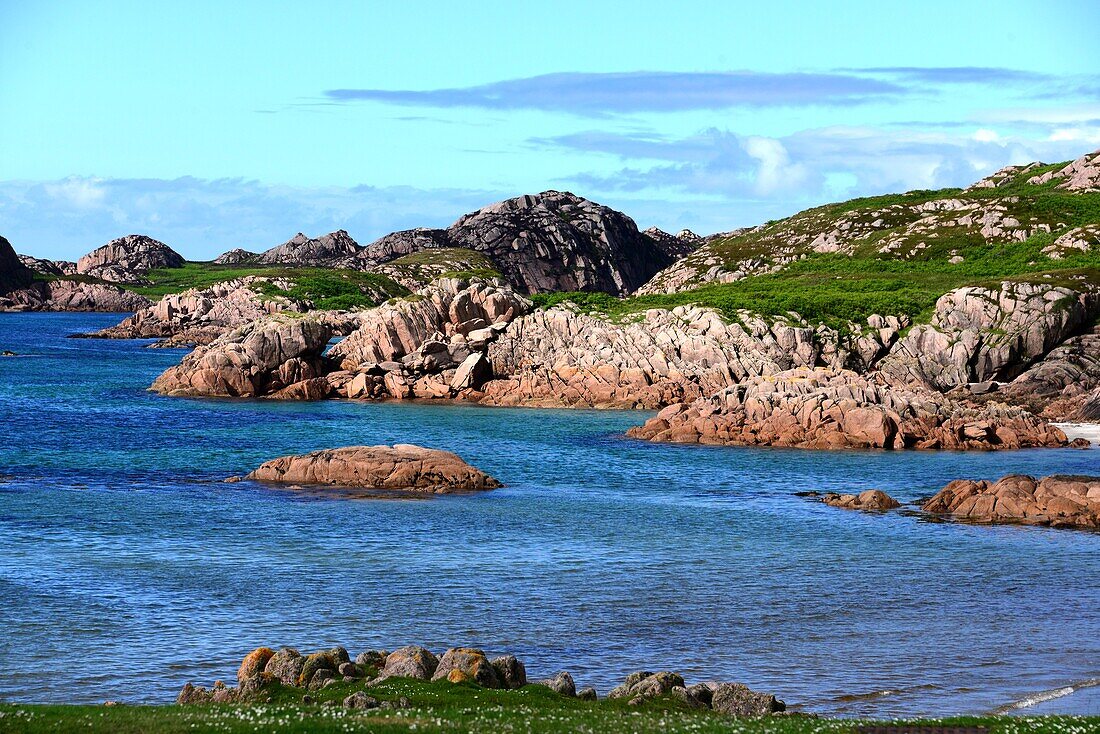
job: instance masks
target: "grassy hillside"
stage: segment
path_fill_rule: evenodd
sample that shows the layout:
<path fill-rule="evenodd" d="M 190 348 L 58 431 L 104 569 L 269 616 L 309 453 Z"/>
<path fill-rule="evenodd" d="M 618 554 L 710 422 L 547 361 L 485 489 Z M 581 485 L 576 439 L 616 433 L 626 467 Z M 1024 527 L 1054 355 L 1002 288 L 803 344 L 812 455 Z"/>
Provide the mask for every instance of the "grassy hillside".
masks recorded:
<path fill-rule="evenodd" d="M 621 700 L 592 702 L 562 697 L 539 685 L 511 691 L 489 690 L 474 685 L 394 679 L 369 689 L 369 694 L 381 701 L 395 702 L 404 696 L 410 707 L 401 709 L 348 710 L 322 704 L 337 701 L 362 687 L 362 682 L 341 682 L 310 695 L 314 702 L 304 705 L 301 690 L 276 687 L 269 703 L 244 705 L 154 706 L 52 706 L 0 705 L 0 732 L 47 732 L 72 730 L 132 734 L 155 732 L 411 732 L 598 732 L 605 733 L 668 732 L 767 734 L 855 734 L 872 722 L 816 718 L 799 715 L 737 720 L 708 710 L 690 709 L 672 698 L 655 699 L 634 708 Z M 981 717 L 918 722 L 923 726 L 982 726 L 990 734 L 1060 734 L 1100 730 L 1100 717 Z"/>
<path fill-rule="evenodd" d="M 1100 194 L 1056 190 L 1057 179 L 1038 186 L 1026 182 L 1034 175 L 1063 167 L 1064 163 L 1031 168 L 1005 178 L 997 187 L 914 192 L 860 199 L 814 208 L 731 237 L 714 241 L 662 272 L 636 296 L 620 300 L 601 294 L 552 294 L 535 297 L 542 306 L 570 299 L 585 309 L 620 315 L 651 308 L 693 303 L 716 308 L 732 318 L 739 308 L 777 316 L 793 310 L 811 321 L 837 326 L 847 321 L 862 321 L 872 313 L 910 316 L 917 321 L 927 319 L 938 296 L 964 285 L 995 285 L 1003 280 L 1048 282 L 1077 287 L 1100 287 Z M 1066 244 L 1070 239 L 1086 243 L 1083 250 Z"/>
<path fill-rule="evenodd" d="M 171 293 L 176 293 L 193 288 L 205 288 L 217 283 L 247 276 L 263 276 L 269 278 L 286 279 L 294 284 L 285 290 L 269 282 L 257 288 L 269 296 L 285 296 L 313 302 L 318 309 L 351 309 L 374 305 L 390 297 L 408 294 L 408 290 L 384 275 L 348 270 L 336 270 L 324 268 L 299 268 L 223 265 L 201 262 L 189 262 L 180 268 L 164 268 L 151 271 L 145 277 L 151 284 L 124 287 L 154 300 Z"/>

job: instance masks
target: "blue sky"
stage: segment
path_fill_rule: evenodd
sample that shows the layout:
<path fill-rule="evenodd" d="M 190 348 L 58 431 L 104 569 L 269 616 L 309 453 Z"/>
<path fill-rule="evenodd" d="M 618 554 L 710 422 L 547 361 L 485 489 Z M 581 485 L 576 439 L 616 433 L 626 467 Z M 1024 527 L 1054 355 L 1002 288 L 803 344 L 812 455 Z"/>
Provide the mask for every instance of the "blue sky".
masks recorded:
<path fill-rule="evenodd" d="M 461 214 L 501 198 L 551 188 L 566 189 L 628 212 L 640 225 L 711 232 L 765 221 L 826 201 L 906 189 L 964 185 L 1008 163 L 1069 159 L 1100 147 L 1100 50 L 1085 36 L 1100 26 L 1100 5 L 1094 2 L 740 3 L 294 2 L 0 2 L 0 230 L 21 252 L 71 259 L 118 235 L 140 231 L 164 240 L 190 258 L 208 258 L 233 247 L 264 250 L 301 230 L 313 235 L 344 227 L 362 244 L 399 227 L 447 225 Z"/>

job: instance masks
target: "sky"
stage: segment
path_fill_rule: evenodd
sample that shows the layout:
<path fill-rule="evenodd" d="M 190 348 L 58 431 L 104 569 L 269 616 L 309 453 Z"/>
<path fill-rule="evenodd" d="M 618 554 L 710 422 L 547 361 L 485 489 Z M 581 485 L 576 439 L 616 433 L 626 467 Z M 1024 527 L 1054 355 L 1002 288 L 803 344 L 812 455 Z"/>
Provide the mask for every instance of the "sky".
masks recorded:
<path fill-rule="evenodd" d="M 192 259 L 209 259 L 230 248 L 265 250 L 302 231 L 314 236 L 343 227 L 363 245 L 397 228 L 448 225 L 462 214 L 503 198 L 550 189 L 567 190 L 626 212 L 641 226 L 705 234 L 763 222 L 818 204 L 878 193 L 966 185 L 1007 164 L 1072 159 L 1100 147 L 1100 50 L 1091 37 L 1100 26 L 1100 3 L 1085 1 L 917 2 L 570 2 L 204 2 L 0 0 L 0 231 L 20 253 L 71 260 L 121 234 L 148 233 Z"/>

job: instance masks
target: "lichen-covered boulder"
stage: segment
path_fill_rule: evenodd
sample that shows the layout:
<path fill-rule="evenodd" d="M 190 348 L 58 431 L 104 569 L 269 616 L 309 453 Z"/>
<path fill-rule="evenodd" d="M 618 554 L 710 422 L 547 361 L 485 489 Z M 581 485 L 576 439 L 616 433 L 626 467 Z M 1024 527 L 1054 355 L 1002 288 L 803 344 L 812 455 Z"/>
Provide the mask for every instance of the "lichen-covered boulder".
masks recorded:
<path fill-rule="evenodd" d="M 405 646 L 390 653 L 387 657 L 380 677 L 384 678 L 395 677 L 404 677 L 425 680 L 430 680 L 434 674 L 438 665 L 438 660 L 435 655 L 423 647 L 413 646 Z"/>

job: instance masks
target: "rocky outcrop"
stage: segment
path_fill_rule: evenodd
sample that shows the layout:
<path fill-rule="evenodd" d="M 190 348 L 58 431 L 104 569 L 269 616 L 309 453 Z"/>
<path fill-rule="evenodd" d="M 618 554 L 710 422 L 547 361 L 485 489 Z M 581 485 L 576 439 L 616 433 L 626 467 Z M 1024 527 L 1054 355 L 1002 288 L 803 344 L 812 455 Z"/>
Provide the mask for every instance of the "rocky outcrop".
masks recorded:
<path fill-rule="evenodd" d="M 967 287 L 952 291 L 938 299 L 931 323 L 914 327 L 907 336 L 899 341 L 878 367 L 901 381 L 924 382 L 942 391 L 973 382 L 1012 379 L 1025 370 L 1030 364 L 1082 328 L 1100 312 L 1100 298 L 1095 291 L 1082 292 L 1048 284 L 1004 282 L 999 289 Z"/>
<path fill-rule="evenodd" d="M 441 248 L 405 256 L 371 268 L 370 272 L 390 279 L 411 291 L 417 291 L 428 286 L 434 281 L 447 277 L 456 277 L 456 274 L 482 274 L 487 277 L 499 277 L 495 265 L 485 256 L 472 250 L 457 248 Z"/>
<path fill-rule="evenodd" d="M 978 408 L 967 408 L 938 393 L 902 387 L 878 373 L 865 378 L 846 370 L 800 368 L 773 375 L 749 378 L 710 397 L 669 406 L 640 427 L 632 428 L 627 435 L 651 441 L 732 445 L 763 445 L 823 449 L 854 448 L 1000 449 L 1065 446 L 1068 440 L 1061 431 L 1019 408 L 994 403 Z"/>
<path fill-rule="evenodd" d="M 1057 237 L 1054 242 L 1042 249 L 1042 253 L 1055 260 L 1061 260 L 1067 257 L 1100 249 L 1100 224 L 1092 224 L 1071 229 Z"/>
<path fill-rule="evenodd" d="M 102 280 L 127 283 L 141 282 L 144 274 L 156 268 L 171 268 L 180 267 L 185 263 L 184 258 L 162 242 L 144 235 L 133 234 L 115 239 L 79 259 L 76 266 L 77 273 Z"/>
<path fill-rule="evenodd" d="M 950 483 L 922 506 L 925 512 L 949 515 L 959 519 L 977 523 L 1016 523 L 1074 528 L 1100 529 L 1100 477 L 1055 475 L 1039 479 L 1023 475 L 1009 475 L 994 483 L 988 481 L 957 480 Z"/>
<path fill-rule="evenodd" d="M 26 255 L 18 255 L 19 259 L 23 265 L 33 271 L 43 275 L 59 277 L 62 276 L 72 275 L 76 273 L 76 263 L 69 261 L 53 261 L 46 259 L 41 259 Z"/>
<path fill-rule="evenodd" d="M 329 351 L 329 358 L 349 375 L 346 393 L 349 398 L 384 397 L 450 397 L 459 390 L 475 387 L 488 377 L 484 351 L 509 323 L 532 307 L 529 302 L 498 281 L 443 279 L 405 299 L 398 299 L 359 315 L 359 327 Z"/>
<path fill-rule="evenodd" d="M 664 231 L 656 227 L 651 227 L 643 232 L 660 250 L 673 260 L 677 260 L 690 254 L 704 244 L 704 239 L 686 229 L 675 235 Z"/>
<path fill-rule="evenodd" d="M 1060 169 L 1035 176 L 1029 179 L 1027 183 L 1039 185 L 1053 181 L 1057 181 L 1055 188 L 1068 191 L 1087 192 L 1095 192 L 1100 191 L 1100 151 L 1095 151 L 1077 159 Z"/>
<path fill-rule="evenodd" d="M 380 490 L 398 490 L 441 494 L 489 490 L 502 486 L 494 478 L 470 466 L 454 453 L 405 444 L 391 446 L 354 446 L 283 457 L 266 462 L 248 475 L 248 480 L 320 486 L 336 486 Z"/>
<path fill-rule="evenodd" d="M 826 493 L 822 498 L 823 503 L 832 507 L 870 511 L 879 511 L 892 509 L 900 507 L 900 503 L 881 490 L 871 489 L 855 494 Z"/>
<path fill-rule="evenodd" d="M 270 249 L 256 257 L 255 262 L 267 265 L 313 266 L 330 266 L 356 255 L 363 248 L 343 229 L 315 238 L 310 238 L 300 232 L 283 244 Z"/>
<path fill-rule="evenodd" d="M 213 262 L 220 265 L 243 265 L 252 264 L 256 262 L 259 256 L 258 254 L 240 248 L 236 248 L 228 251 L 215 258 Z"/>
<path fill-rule="evenodd" d="M 319 378 L 324 374 L 321 356 L 335 329 L 320 316 L 295 317 L 286 315 L 277 315 L 254 321 L 222 336 L 206 346 L 199 347 L 185 357 L 179 365 L 171 368 L 158 377 L 151 387 L 153 391 L 175 396 L 202 396 L 251 397 L 276 393 L 283 389 Z"/>
<path fill-rule="evenodd" d="M 1086 332 L 1064 342 L 1007 385 L 989 395 L 988 399 L 1002 400 L 1025 408 L 1050 420 L 1096 420 L 1078 417 L 1079 410 L 1089 401 L 1090 393 L 1100 388 L 1100 327 L 1094 327 Z"/>
<path fill-rule="evenodd" d="M 490 205 L 461 218 L 446 231 L 451 246 L 472 249 L 486 254 L 514 287 L 525 293 L 564 291 L 602 291 L 622 296 L 635 290 L 672 261 L 626 215 L 567 192 L 545 191 L 540 194 L 521 196 Z"/>
<path fill-rule="evenodd" d="M 149 305 L 149 300 L 139 295 L 110 284 L 59 279 L 43 282 L 35 282 L 29 287 L 14 291 L 5 296 L 0 296 L 0 311 L 108 312 L 119 313 L 136 311 Z"/>
<path fill-rule="evenodd" d="M 262 294 L 262 287 L 268 283 L 281 290 L 289 289 L 293 284 L 286 280 L 249 276 L 244 278 L 218 283 L 203 289 L 193 289 L 180 293 L 167 295 L 155 304 L 138 311 L 118 325 L 89 335 L 98 338 L 137 339 L 152 338 L 164 339 L 171 338 L 173 345 L 206 345 L 227 332 L 269 315 L 284 312 L 304 312 L 307 304 L 285 297 L 270 297 Z"/>
<path fill-rule="evenodd" d="M 534 312 L 514 322 L 489 348 L 488 355 L 495 378 L 482 388 L 483 394 L 470 397 L 491 405 L 520 405 L 658 408 L 707 396 L 748 377 L 775 373 L 795 367 L 826 364 L 838 367 L 874 359 L 892 343 L 904 322 L 873 317 L 865 332 L 853 324 L 852 337 L 845 341 L 832 329 L 811 327 L 796 316 L 768 319 L 743 311 L 732 324 L 712 309 L 686 306 L 669 309 L 652 309 L 619 322 L 562 308 Z"/>
<path fill-rule="evenodd" d="M 401 257 L 426 250 L 442 249 L 452 247 L 447 231 L 442 229 L 416 228 L 390 233 L 376 240 L 344 262 L 344 266 L 356 269 L 365 269 L 388 262 Z"/>
<path fill-rule="evenodd" d="M 33 271 L 22 262 L 7 239 L 0 237 L 0 296 L 10 292 L 28 287 L 34 279 Z"/>

